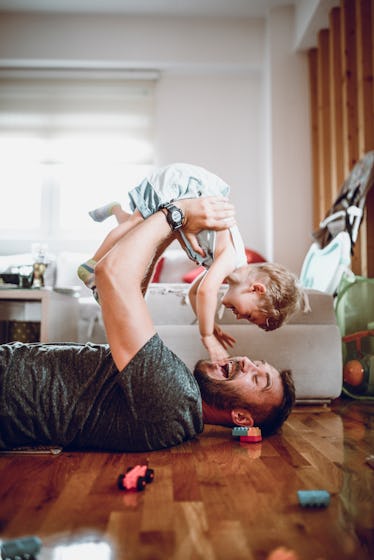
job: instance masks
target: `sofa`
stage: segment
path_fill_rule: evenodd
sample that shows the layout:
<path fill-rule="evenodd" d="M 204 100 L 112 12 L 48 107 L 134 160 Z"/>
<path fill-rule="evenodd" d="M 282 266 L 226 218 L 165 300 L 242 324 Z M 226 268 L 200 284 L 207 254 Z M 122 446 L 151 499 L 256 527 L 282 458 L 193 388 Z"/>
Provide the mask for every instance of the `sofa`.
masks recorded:
<path fill-rule="evenodd" d="M 295 380 L 297 403 L 326 403 L 339 396 L 342 389 L 342 361 L 341 338 L 336 321 L 332 295 L 314 290 L 307 290 L 312 310 L 306 314 L 298 311 L 288 323 L 276 331 L 266 332 L 244 320 L 237 321 L 231 311 L 218 305 L 216 321 L 237 340 L 232 355 L 247 355 L 254 359 L 265 359 L 279 369 L 291 369 Z M 147 291 L 146 300 L 157 331 L 169 347 L 192 369 L 197 360 L 207 355 L 200 341 L 196 319 L 188 300 L 188 281 L 194 275 L 196 267 L 181 250 L 172 248 L 166 252 Z M 79 311 L 77 342 L 105 343 L 106 339 L 100 309 L 89 290 L 80 284 L 76 274 L 77 267 L 86 258 L 86 254 L 63 252 L 49 265 L 45 283 L 58 291 L 68 293 L 77 298 Z M 0 272 L 6 267 L 9 271 L 12 257 L 0 257 Z M 13 256 L 13 262 L 20 260 L 21 255 Z M 220 296 L 226 288 L 222 286 Z"/>

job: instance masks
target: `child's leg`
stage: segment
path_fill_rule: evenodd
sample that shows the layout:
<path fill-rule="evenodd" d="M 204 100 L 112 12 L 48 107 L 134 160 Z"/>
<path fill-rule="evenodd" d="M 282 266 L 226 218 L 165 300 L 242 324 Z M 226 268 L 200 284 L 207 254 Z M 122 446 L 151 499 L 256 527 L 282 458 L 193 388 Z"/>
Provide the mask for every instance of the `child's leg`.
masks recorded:
<path fill-rule="evenodd" d="M 93 258 L 96 262 L 102 258 L 126 233 L 143 221 L 143 217 L 137 209 L 133 214 L 129 214 L 125 213 L 127 217 L 125 221 L 120 222 L 116 227 L 109 232 L 95 253 Z"/>
<path fill-rule="evenodd" d="M 132 214 L 126 212 L 122 209 L 121 205 L 117 204 L 112 209 L 112 213 L 116 218 L 118 224 L 119 224 L 123 223 L 129 219 Z"/>
<path fill-rule="evenodd" d="M 89 259 L 81 264 L 78 268 L 77 272 L 78 276 L 87 287 L 91 289 L 95 288 L 95 278 L 94 271 L 96 263 L 95 259 Z"/>

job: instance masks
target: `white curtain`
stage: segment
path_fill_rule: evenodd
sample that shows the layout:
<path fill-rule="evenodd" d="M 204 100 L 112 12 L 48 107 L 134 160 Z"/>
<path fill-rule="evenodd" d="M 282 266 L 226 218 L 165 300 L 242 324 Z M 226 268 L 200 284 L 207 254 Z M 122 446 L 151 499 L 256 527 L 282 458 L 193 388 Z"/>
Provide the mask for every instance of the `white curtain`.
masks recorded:
<path fill-rule="evenodd" d="M 152 141 L 153 137 L 153 109 L 155 80 L 131 80 L 124 78 L 70 77 L 56 75 L 58 77 L 41 77 L 37 79 L 28 77 L 10 78 L 0 78 L 0 135 L 3 139 L 16 138 L 33 138 L 63 146 L 68 141 L 77 143 L 85 139 L 95 139 L 95 144 L 103 146 L 104 151 L 101 157 L 105 157 L 105 139 L 112 138 L 112 148 L 117 140 L 117 156 L 129 163 L 152 163 L 153 159 Z M 60 158 L 65 154 L 54 150 L 54 156 Z"/>
<path fill-rule="evenodd" d="M 12 240 L 46 240 L 62 247 L 67 239 L 98 239 L 102 233 L 87 219 L 87 210 L 112 199 L 127 202 L 127 190 L 133 187 L 154 164 L 153 138 L 155 77 L 147 79 L 130 79 L 114 72 L 99 75 L 95 72 L 38 72 L 37 76 L 30 71 L 26 74 L 19 73 L 15 76 L 0 76 L 0 181 L 2 197 L 0 208 L 0 253 L 11 253 Z"/>

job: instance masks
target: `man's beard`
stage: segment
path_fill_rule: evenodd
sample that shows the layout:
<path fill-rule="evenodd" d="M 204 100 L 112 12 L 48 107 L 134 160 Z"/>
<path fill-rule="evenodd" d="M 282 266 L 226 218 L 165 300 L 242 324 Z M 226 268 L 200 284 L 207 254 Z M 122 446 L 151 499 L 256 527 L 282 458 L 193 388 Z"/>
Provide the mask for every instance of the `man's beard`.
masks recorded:
<path fill-rule="evenodd" d="M 231 410 L 235 408 L 248 408 L 248 403 L 245 403 L 234 387 L 230 386 L 230 382 L 225 380 L 214 379 L 210 377 L 204 372 L 199 369 L 199 361 L 194 368 L 194 375 L 198 383 L 203 400 L 209 405 L 221 410 Z"/>

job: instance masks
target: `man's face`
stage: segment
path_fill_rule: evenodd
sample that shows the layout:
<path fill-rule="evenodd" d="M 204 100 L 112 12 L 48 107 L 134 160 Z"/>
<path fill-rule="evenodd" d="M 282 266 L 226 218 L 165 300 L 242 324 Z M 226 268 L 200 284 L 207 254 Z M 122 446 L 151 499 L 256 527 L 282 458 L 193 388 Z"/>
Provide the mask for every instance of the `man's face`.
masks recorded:
<path fill-rule="evenodd" d="M 199 385 L 203 399 L 208 404 L 222 410 L 231 410 L 235 408 L 244 407 L 265 413 L 273 407 L 281 404 L 283 396 L 283 387 L 279 372 L 267 362 L 261 361 L 252 361 L 247 357 L 232 357 L 219 364 L 204 360 L 198 361 L 194 373 Z"/>

